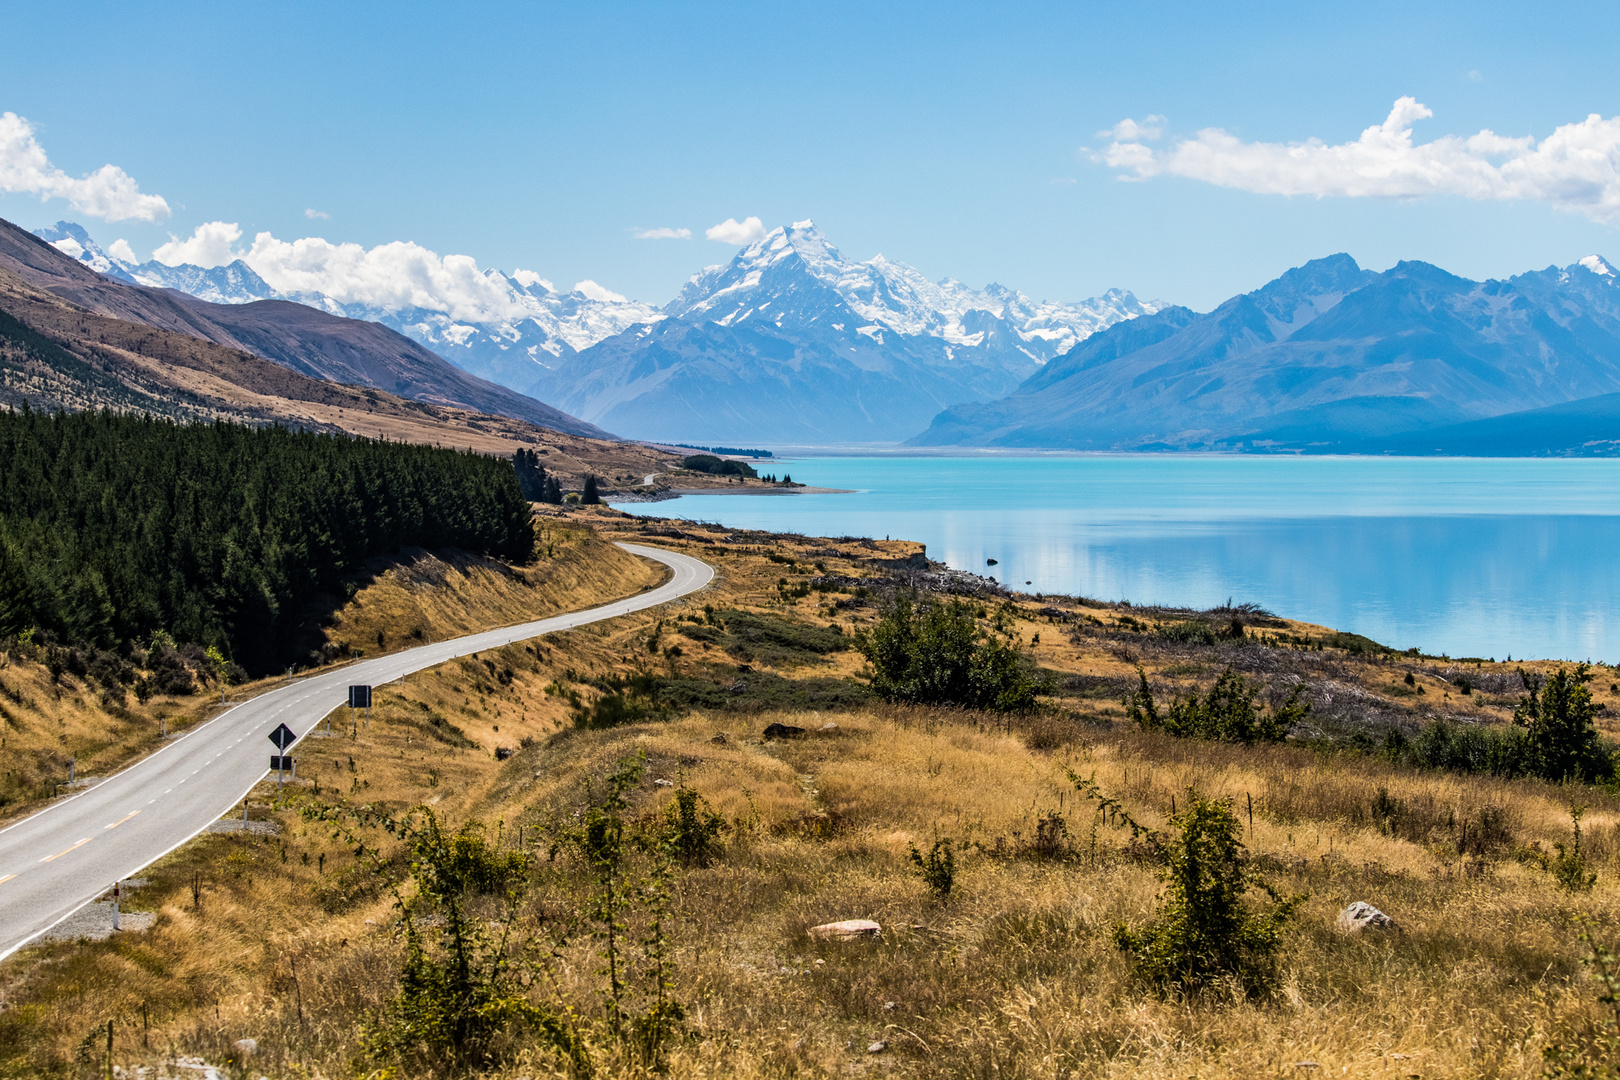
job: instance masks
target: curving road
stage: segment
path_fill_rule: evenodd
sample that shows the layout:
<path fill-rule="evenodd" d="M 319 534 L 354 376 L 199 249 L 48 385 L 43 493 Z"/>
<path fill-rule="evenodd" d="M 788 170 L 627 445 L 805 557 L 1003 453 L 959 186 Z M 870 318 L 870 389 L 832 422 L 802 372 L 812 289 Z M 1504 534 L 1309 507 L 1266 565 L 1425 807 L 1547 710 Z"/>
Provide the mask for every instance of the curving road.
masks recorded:
<path fill-rule="evenodd" d="M 333 709 L 346 703 L 350 684 L 383 685 L 455 658 L 660 605 L 706 587 L 715 573 L 707 563 L 685 555 L 635 544 L 619 544 L 625 551 L 669 565 L 674 577 L 658 588 L 601 607 L 413 648 L 305 679 L 240 704 L 96 786 L 0 831 L 0 960 L 11 954 L 105 892 L 115 880 L 129 877 L 202 832 L 239 802 L 264 776 L 275 748 L 267 736 L 283 722 L 302 738 Z"/>

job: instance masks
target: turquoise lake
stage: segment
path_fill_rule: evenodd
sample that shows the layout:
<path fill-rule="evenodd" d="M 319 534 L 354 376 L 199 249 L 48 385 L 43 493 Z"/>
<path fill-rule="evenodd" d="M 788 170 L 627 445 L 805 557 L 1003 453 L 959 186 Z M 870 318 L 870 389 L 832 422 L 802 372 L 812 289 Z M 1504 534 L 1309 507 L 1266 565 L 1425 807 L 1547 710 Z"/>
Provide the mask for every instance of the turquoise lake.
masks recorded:
<path fill-rule="evenodd" d="M 761 467 L 815 486 L 854 489 L 850 494 L 688 496 L 658 503 L 621 505 L 631 513 L 826 536 L 890 536 L 924 542 L 931 557 L 1024 590 L 1204 608 L 1232 599 L 1254 602 L 1283 615 L 1360 633 L 1395 647 L 1462 656 L 1620 660 L 1620 459 L 1433 459 L 1162 455 L 1158 456 L 784 457 Z"/>

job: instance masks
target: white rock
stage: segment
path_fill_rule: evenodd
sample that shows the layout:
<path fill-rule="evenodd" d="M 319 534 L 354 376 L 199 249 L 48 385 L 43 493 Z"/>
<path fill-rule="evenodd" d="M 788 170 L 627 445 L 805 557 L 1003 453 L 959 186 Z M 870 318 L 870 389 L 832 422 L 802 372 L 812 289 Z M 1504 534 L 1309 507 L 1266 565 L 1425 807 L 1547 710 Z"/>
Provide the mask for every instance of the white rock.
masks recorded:
<path fill-rule="evenodd" d="M 1390 917 L 1371 905 L 1361 901 L 1357 901 L 1342 911 L 1337 918 L 1337 927 L 1344 933 L 1357 933 L 1367 930 L 1394 930 L 1399 928 Z"/>
<path fill-rule="evenodd" d="M 880 924 L 872 920 L 854 919 L 825 924 L 810 928 L 807 932 L 813 937 L 824 940 L 853 940 L 878 937 L 881 932 Z"/>

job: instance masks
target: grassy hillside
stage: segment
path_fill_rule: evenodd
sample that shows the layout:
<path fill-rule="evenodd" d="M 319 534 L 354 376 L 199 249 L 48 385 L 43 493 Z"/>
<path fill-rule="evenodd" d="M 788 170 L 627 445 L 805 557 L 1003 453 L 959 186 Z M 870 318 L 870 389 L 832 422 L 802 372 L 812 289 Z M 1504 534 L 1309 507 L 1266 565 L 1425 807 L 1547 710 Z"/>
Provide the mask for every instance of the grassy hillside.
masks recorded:
<path fill-rule="evenodd" d="M 1468 730 L 1503 726 L 1518 696 L 1511 667 L 1385 652 L 1360 639 L 1252 611 L 1147 611 L 1062 597 L 1001 597 L 973 579 L 920 568 L 915 544 L 773 536 L 561 510 L 545 519 L 561 597 L 643 583 L 597 570 L 608 539 L 635 538 L 700 555 L 721 571 L 716 586 L 675 605 L 454 662 L 380 690 L 370 729 L 301 746 L 300 782 L 282 798 L 261 786 L 251 810 L 279 832 L 205 836 L 155 867 L 129 906 L 157 913 L 152 929 L 101 942 L 49 942 L 0 967 L 0 1075 L 79 1076 L 104 1068 L 108 1019 L 123 1069 L 195 1053 L 255 1076 L 544 1075 L 588 1063 L 595 1076 L 649 1072 L 633 1033 L 668 1027 L 660 1062 L 667 1075 L 1535 1077 L 1550 1044 L 1579 1048 L 1605 1014 L 1583 962 L 1582 919 L 1611 947 L 1620 939 L 1620 798 L 1600 787 L 1417 768 L 1388 732 L 1419 742 L 1436 716 Z M 1271 990 L 1249 997 L 1227 983 L 1188 997 L 1158 995 L 1115 941 L 1115 926 L 1149 924 L 1160 904 L 1165 852 L 1192 789 L 1233 800 L 1248 867 L 1282 894 L 1305 896 L 1283 932 Z M 1041 710 L 1024 716 L 882 703 L 865 693 L 853 643 L 897 584 L 964 594 L 1052 676 Z M 361 588 L 330 633 L 349 643 L 498 622 L 514 580 L 495 569 L 482 576 L 421 558 Z M 1258 682 L 1268 703 L 1302 681 L 1313 710 L 1289 742 L 1246 746 L 1144 731 L 1124 717 L 1140 664 L 1157 697 L 1208 691 L 1229 664 Z M 484 1037 L 460 1063 L 425 1051 L 436 1021 L 423 1007 L 445 933 L 464 916 L 474 956 L 507 958 L 483 1015 L 530 1019 Z M 364 806 L 395 816 L 425 806 L 450 833 L 476 821 L 483 829 L 449 846 L 474 884 L 449 907 L 432 901 L 432 845 L 415 848 L 355 812 Z M 1581 805 L 1581 853 L 1597 883 L 1588 891 L 1559 882 L 1555 844 L 1572 849 L 1570 804 Z M 1360 899 L 1391 915 L 1399 932 L 1351 936 L 1333 928 L 1339 910 Z M 948 838 L 957 857 L 948 899 L 931 888 L 912 860 Z M 819 941 L 808 928 L 857 917 L 882 924 L 876 940 Z M 1601 705 L 1616 702 L 1615 673 L 1604 667 L 1591 684 Z M 612 835 L 625 840 L 610 874 L 600 859 Z M 610 922 L 618 995 L 603 970 Z M 772 722 L 805 729 L 798 736 L 763 737 Z M 614 1035 L 615 1000 L 628 1036 Z"/>

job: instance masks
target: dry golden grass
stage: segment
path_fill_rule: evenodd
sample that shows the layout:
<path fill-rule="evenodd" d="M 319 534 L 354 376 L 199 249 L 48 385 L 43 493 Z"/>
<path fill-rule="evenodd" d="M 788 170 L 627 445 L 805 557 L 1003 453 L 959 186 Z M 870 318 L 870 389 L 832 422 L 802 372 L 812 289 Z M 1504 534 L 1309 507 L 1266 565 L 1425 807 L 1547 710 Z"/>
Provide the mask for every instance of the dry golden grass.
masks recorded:
<path fill-rule="evenodd" d="M 1620 937 L 1620 802 L 1593 789 L 1425 772 L 1294 746 L 1248 748 L 1169 739 L 1111 722 L 1118 705 L 1080 699 L 1038 726 L 943 710 L 867 706 L 836 713 L 690 713 L 665 722 L 591 733 L 572 730 L 565 691 L 586 676 L 645 667 L 652 627 L 713 603 L 859 627 L 872 608 L 829 609 L 827 596 L 782 600 L 776 584 L 788 572 L 765 551 L 847 574 L 861 561 L 827 555 L 828 541 L 738 537 L 735 543 L 656 538 L 709 559 L 722 572 L 714 590 L 677 605 L 455 662 L 381 690 L 370 729 L 305 744 L 296 800 L 346 798 L 398 809 L 425 802 L 450 821 L 480 820 L 543 854 L 529 913 L 558 920 L 580 903 L 578 868 L 543 859 L 546 841 L 620 759 L 640 753 L 648 762 L 633 814 L 651 822 L 671 795 L 658 778 L 691 785 L 731 824 L 722 859 L 678 875 L 671 932 L 688 1035 L 672 1049 L 667 1074 L 736 1077 L 867 1074 L 928 1077 L 1533 1077 L 1541 1074 L 1541 1047 L 1595 1015 L 1575 936 L 1576 915 L 1590 916 L 1610 943 Z M 0 1053 L 12 1075 L 80 1075 L 79 1049 L 118 1018 L 116 1060 L 127 1067 L 196 1052 L 221 1061 L 236 1038 L 259 1040 L 253 1076 L 364 1076 L 359 1027 L 389 996 L 401 954 L 390 897 L 330 830 L 303 821 L 261 789 L 256 813 L 282 823 L 280 837 L 208 836 L 157 866 L 135 902 L 161 914 L 153 930 L 101 943 L 55 943 L 24 952 L 0 969 Z M 1271 1000 L 1162 1001 L 1137 984 L 1110 931 L 1151 917 L 1159 887 L 1153 865 L 1073 790 L 1067 769 L 1089 777 L 1156 829 L 1188 787 L 1234 799 L 1250 850 L 1279 889 L 1310 894 L 1286 940 L 1279 991 Z M 412 618 L 447 632 L 504 615 L 512 578 L 457 566 L 451 614 L 402 572 L 363 589 L 333 633 L 408 635 Z M 1093 676 L 1132 670 L 1105 641 L 1067 635 L 1021 598 L 1018 627 L 1048 667 Z M 641 529 L 608 513 L 579 511 L 547 521 L 569 538 L 578 577 L 555 577 L 555 603 L 597 588 L 597 544 Z M 1534 857 L 1568 838 L 1570 801 L 1588 803 L 1583 844 L 1601 878 L 1591 894 L 1564 893 Z M 557 953 L 559 991 L 588 1016 L 600 1011 L 592 947 L 576 938 Z M 962 851 L 950 904 L 933 901 L 906 853 L 949 836 Z M 1356 899 L 1374 903 L 1401 923 L 1400 934 L 1352 939 L 1333 930 L 1336 913 Z M 806 928 L 842 918 L 876 918 L 885 928 L 878 942 L 816 943 Z M 551 1072 L 557 1063 L 536 1045 L 487 1075 L 516 1078 Z M 844 653 L 781 667 L 786 676 L 853 671 L 859 661 Z M 1346 659 L 1344 677 L 1365 688 L 1391 684 L 1391 667 Z M 1059 850 L 1035 850 L 1036 821 L 1058 814 L 1067 831 Z M 694 672 L 725 663 L 697 649 L 656 663 Z M 773 720 L 811 729 L 803 739 L 764 741 L 759 734 Z M 1397 825 L 1371 814 L 1379 792 L 1406 808 Z M 916 549 L 896 542 L 860 554 L 892 560 Z M 1206 684 L 1215 671 L 1164 677 L 1186 685 Z"/>

